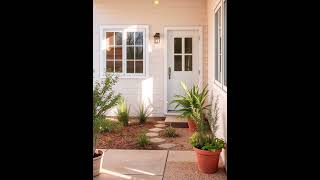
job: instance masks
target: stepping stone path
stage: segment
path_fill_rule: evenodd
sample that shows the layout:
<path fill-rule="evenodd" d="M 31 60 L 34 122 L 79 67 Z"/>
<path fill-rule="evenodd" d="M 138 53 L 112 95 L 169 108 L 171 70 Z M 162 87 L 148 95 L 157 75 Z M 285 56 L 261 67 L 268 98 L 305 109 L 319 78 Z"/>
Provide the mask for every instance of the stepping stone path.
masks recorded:
<path fill-rule="evenodd" d="M 146 133 L 146 136 L 150 137 L 154 137 L 159 136 L 159 133 L 158 133 L 148 132 L 150 133 Z"/>
<path fill-rule="evenodd" d="M 166 149 L 167 149 L 177 146 L 174 144 L 169 143 L 166 143 L 158 145 L 158 147 Z"/>
<path fill-rule="evenodd" d="M 155 126 L 156 127 L 148 130 L 152 132 L 146 133 L 146 136 L 151 137 L 153 138 L 148 139 L 151 141 L 149 142 L 156 143 L 161 143 L 165 141 L 165 139 L 156 137 L 156 136 L 160 136 L 159 135 L 158 131 L 159 132 L 163 130 L 165 130 L 161 128 L 167 127 L 166 126 L 164 121 L 156 121 L 157 124 L 153 126 Z M 167 143 L 164 143 L 159 145 L 157 146 L 164 149 L 168 149 L 176 146 L 176 144 Z"/>
<path fill-rule="evenodd" d="M 150 142 L 155 143 L 160 143 L 165 141 L 165 139 L 161 138 L 150 138 Z"/>
<path fill-rule="evenodd" d="M 167 126 L 163 124 L 156 124 L 155 127 L 162 128 Z"/>
<path fill-rule="evenodd" d="M 165 129 L 159 128 L 153 128 L 148 130 L 154 132 L 159 132 Z"/>

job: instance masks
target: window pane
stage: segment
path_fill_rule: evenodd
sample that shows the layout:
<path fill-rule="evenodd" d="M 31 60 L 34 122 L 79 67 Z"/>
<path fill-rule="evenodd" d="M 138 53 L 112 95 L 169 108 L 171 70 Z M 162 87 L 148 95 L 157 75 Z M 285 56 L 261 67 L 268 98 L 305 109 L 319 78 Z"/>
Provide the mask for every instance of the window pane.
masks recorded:
<path fill-rule="evenodd" d="M 115 32 L 115 41 L 116 45 L 122 45 L 122 32 Z"/>
<path fill-rule="evenodd" d="M 225 1 L 224 6 L 224 85 L 227 86 L 227 1 Z"/>
<path fill-rule="evenodd" d="M 220 66 L 219 59 L 220 56 L 219 55 L 219 27 L 218 23 L 219 25 L 220 9 L 216 12 L 215 17 L 215 39 L 214 37 L 215 41 L 215 80 L 220 81 L 218 82 L 222 81 L 220 79 L 220 75 L 219 71 L 220 73 L 219 66 Z"/>
<path fill-rule="evenodd" d="M 105 43 L 107 43 L 107 47 L 110 45 L 114 45 L 114 32 L 106 32 L 106 38 L 107 42 Z"/>
<path fill-rule="evenodd" d="M 115 50 L 115 59 L 122 59 L 122 47 L 116 47 Z"/>
<path fill-rule="evenodd" d="M 127 45 L 134 45 L 134 32 L 127 32 Z"/>
<path fill-rule="evenodd" d="M 143 73 L 143 61 L 135 61 L 135 73 Z"/>
<path fill-rule="evenodd" d="M 127 47 L 127 59 L 134 59 L 134 47 Z"/>
<path fill-rule="evenodd" d="M 134 61 L 127 61 L 127 73 L 134 73 Z"/>
<path fill-rule="evenodd" d="M 143 47 L 135 47 L 135 59 L 143 59 Z"/>
<path fill-rule="evenodd" d="M 175 55 L 174 58 L 174 71 L 182 71 L 182 55 Z"/>
<path fill-rule="evenodd" d="M 108 48 L 106 52 L 107 60 L 114 60 L 114 48 Z"/>
<path fill-rule="evenodd" d="M 192 71 L 192 55 L 185 55 L 185 71 Z"/>
<path fill-rule="evenodd" d="M 192 53 L 192 38 L 185 38 L 185 53 Z"/>
<path fill-rule="evenodd" d="M 107 72 L 114 72 L 114 61 L 107 61 Z"/>
<path fill-rule="evenodd" d="M 122 72 L 122 61 L 115 61 L 115 72 Z"/>
<path fill-rule="evenodd" d="M 182 38 L 174 38 L 174 53 L 182 53 Z"/>
<path fill-rule="evenodd" d="M 135 45 L 143 45 L 143 32 L 135 32 Z"/>

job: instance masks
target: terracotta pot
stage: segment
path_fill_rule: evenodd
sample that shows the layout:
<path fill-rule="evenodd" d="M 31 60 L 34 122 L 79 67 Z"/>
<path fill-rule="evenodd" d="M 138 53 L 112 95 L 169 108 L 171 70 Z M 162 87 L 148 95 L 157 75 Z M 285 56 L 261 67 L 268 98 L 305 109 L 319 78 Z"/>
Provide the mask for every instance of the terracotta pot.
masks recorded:
<path fill-rule="evenodd" d="M 104 152 L 100 150 L 98 150 L 98 156 L 94 157 L 93 160 L 93 177 L 98 176 L 100 174 L 100 170 L 101 170 L 103 158 Z"/>
<path fill-rule="evenodd" d="M 217 172 L 218 168 L 220 154 L 222 150 L 218 150 L 213 152 L 211 151 L 203 150 L 193 147 L 193 149 L 196 153 L 198 168 L 200 172 L 208 174 L 212 174 L 216 172 Z"/>
<path fill-rule="evenodd" d="M 190 132 L 194 132 L 196 129 L 196 124 L 192 119 L 188 119 L 188 124 L 189 130 Z"/>

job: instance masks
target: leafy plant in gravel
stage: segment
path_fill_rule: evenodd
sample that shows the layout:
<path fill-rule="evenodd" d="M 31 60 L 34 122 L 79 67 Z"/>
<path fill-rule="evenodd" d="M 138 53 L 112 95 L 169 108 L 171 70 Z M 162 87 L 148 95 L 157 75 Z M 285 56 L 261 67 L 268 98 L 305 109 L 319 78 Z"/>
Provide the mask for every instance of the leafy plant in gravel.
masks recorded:
<path fill-rule="evenodd" d="M 122 125 L 127 126 L 129 121 L 130 105 L 128 108 L 126 100 L 122 98 L 121 99 L 117 107 L 117 111 L 116 112 L 118 120 L 118 121 L 122 123 Z"/>
<path fill-rule="evenodd" d="M 146 132 L 144 131 L 142 132 L 140 132 L 137 137 L 137 142 L 140 147 L 146 147 L 149 143 L 150 145 L 150 142 L 147 136 L 146 137 Z"/>
<path fill-rule="evenodd" d="M 176 136 L 176 132 L 174 128 L 170 126 L 171 127 L 165 128 L 164 133 L 165 136 L 168 137 L 175 137 Z"/>
<path fill-rule="evenodd" d="M 97 81 L 95 82 L 93 90 L 93 157 L 96 150 L 96 143 L 97 137 L 103 130 L 102 126 L 105 122 L 106 118 L 105 112 L 117 105 L 121 97 L 120 94 L 115 94 L 112 88 L 116 83 L 118 79 L 117 77 L 107 74 L 105 79 L 101 82 Z"/>
<path fill-rule="evenodd" d="M 105 132 L 119 132 L 123 127 L 123 125 L 119 122 L 108 119 L 105 119 L 102 123 L 102 131 Z"/>

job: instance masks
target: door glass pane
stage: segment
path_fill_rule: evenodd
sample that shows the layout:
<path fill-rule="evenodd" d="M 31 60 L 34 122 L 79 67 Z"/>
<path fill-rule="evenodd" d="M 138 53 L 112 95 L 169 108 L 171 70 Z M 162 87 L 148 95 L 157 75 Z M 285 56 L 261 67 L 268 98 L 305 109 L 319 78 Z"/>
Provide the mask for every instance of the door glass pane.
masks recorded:
<path fill-rule="evenodd" d="M 114 72 L 114 61 L 107 61 L 107 72 Z"/>
<path fill-rule="evenodd" d="M 114 45 L 114 32 L 106 32 L 106 38 L 107 42 L 105 43 L 107 43 L 107 47 L 111 45 Z"/>
<path fill-rule="evenodd" d="M 185 38 L 185 53 L 192 53 L 192 38 Z"/>
<path fill-rule="evenodd" d="M 127 61 L 127 73 L 134 73 L 134 61 Z"/>
<path fill-rule="evenodd" d="M 143 61 L 135 61 L 135 73 L 143 73 Z"/>
<path fill-rule="evenodd" d="M 143 47 L 135 47 L 135 59 L 137 60 L 138 59 L 142 60 L 143 58 Z"/>
<path fill-rule="evenodd" d="M 143 32 L 135 32 L 135 45 L 143 45 Z"/>
<path fill-rule="evenodd" d="M 128 45 L 134 45 L 134 32 L 127 32 L 127 42 L 126 40 L 127 44 Z"/>
<path fill-rule="evenodd" d="M 134 47 L 127 47 L 127 53 L 126 51 L 127 55 L 127 59 L 134 59 Z"/>
<path fill-rule="evenodd" d="M 107 60 L 114 60 L 114 48 L 108 48 L 106 52 Z"/>
<path fill-rule="evenodd" d="M 116 45 L 122 45 L 122 32 L 115 32 L 115 41 Z"/>
<path fill-rule="evenodd" d="M 122 47 L 116 47 L 115 50 L 115 59 L 122 59 Z"/>
<path fill-rule="evenodd" d="M 174 38 L 174 53 L 182 53 L 182 38 Z"/>
<path fill-rule="evenodd" d="M 185 55 L 185 71 L 192 71 L 192 55 Z"/>
<path fill-rule="evenodd" d="M 182 55 L 175 55 L 174 58 L 174 71 L 182 71 Z"/>

